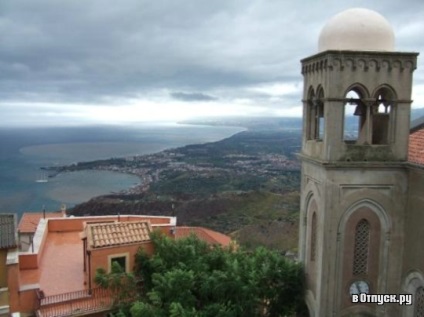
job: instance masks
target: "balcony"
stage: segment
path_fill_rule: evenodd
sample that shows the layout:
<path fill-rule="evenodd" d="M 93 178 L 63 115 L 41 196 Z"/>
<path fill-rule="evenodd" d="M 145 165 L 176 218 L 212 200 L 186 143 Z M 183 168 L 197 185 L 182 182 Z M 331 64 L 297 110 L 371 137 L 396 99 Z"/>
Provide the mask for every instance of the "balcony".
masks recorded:
<path fill-rule="evenodd" d="M 37 296 L 39 304 L 39 308 L 36 312 L 36 317 L 50 317 L 73 316 L 83 316 L 101 312 L 105 312 L 111 309 L 113 305 L 113 297 L 110 291 L 100 288 L 96 288 L 91 290 L 84 290 L 49 296 L 44 296 L 43 291 L 37 291 Z"/>

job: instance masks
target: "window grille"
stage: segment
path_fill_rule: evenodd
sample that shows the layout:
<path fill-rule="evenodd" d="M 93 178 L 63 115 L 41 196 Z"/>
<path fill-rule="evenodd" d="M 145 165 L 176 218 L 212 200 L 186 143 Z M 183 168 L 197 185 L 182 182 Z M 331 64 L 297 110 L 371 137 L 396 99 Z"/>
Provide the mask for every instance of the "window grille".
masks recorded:
<path fill-rule="evenodd" d="M 314 212 L 312 216 L 311 227 L 311 244 L 310 242 L 311 248 L 311 261 L 315 261 L 316 255 L 316 232 L 317 228 L 316 219 L 316 213 Z"/>
<path fill-rule="evenodd" d="M 423 287 L 419 287 L 416 292 L 415 297 L 415 312 L 414 316 L 416 317 L 420 317 L 424 316 L 424 289 Z"/>
<path fill-rule="evenodd" d="M 353 269 L 353 275 L 357 275 L 366 274 L 368 269 L 369 239 L 370 241 L 370 227 L 368 221 L 363 219 L 358 222 L 356 227 L 355 234 L 354 248 Z"/>

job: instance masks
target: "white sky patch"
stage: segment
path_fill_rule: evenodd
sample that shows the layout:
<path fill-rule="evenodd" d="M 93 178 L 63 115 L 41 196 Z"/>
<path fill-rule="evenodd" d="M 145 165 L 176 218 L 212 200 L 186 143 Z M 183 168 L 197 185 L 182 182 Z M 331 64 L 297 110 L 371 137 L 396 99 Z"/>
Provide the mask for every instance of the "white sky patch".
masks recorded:
<path fill-rule="evenodd" d="M 301 117 L 302 115 L 302 106 L 296 106 L 294 107 L 281 109 L 277 110 L 274 112 L 275 116 L 290 117 Z"/>
<path fill-rule="evenodd" d="M 113 121 L 122 123 L 127 122 L 154 121 L 178 121 L 195 117 L 237 116 L 256 115 L 264 111 L 263 107 L 251 106 L 246 106 L 244 104 L 236 102 L 232 103 L 220 102 L 185 102 L 173 101 L 163 102 L 148 100 L 139 100 L 123 106 L 115 107 L 108 106 L 92 107 L 80 115 L 84 117 L 89 117 L 96 121 L 105 122 Z"/>
<path fill-rule="evenodd" d="M 424 22 L 422 21 L 411 21 L 410 23 L 406 24 L 402 24 L 398 29 L 396 33 L 396 37 L 398 38 L 405 39 L 417 37 L 422 35 L 422 33 L 424 26 Z"/>
<path fill-rule="evenodd" d="M 261 85 L 256 87 L 251 87 L 250 90 L 256 92 L 267 94 L 271 96 L 283 96 L 288 94 L 299 93 L 299 96 L 301 96 L 302 90 L 302 83 L 298 82 L 300 83 L 277 83 Z"/>
<path fill-rule="evenodd" d="M 45 103 L 27 104 L 23 103 L 7 105 L 16 109 L 16 112 L 8 112 L 5 118 L 6 125 L 12 125 L 18 122 L 25 125 L 37 126 L 40 125 L 61 125 L 88 124 L 120 124 L 142 122 L 175 122 L 187 119 L 198 117 L 237 116 L 260 116 L 265 114 L 272 115 L 273 112 L 263 107 L 252 105 L 247 98 L 233 101 L 223 102 L 189 102 L 157 100 L 132 100 L 120 105 L 92 105 L 88 107 L 81 104 L 63 104 Z"/>
<path fill-rule="evenodd" d="M 413 89 L 412 98 L 413 101 L 412 106 L 414 108 L 423 108 L 424 106 L 424 84 L 416 84 L 418 85 L 414 85 Z"/>

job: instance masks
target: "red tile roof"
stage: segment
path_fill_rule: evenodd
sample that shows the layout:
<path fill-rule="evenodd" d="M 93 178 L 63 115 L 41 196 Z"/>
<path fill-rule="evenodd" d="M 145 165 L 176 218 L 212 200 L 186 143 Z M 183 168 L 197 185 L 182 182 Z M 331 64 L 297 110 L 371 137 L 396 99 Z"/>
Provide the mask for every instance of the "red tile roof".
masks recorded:
<path fill-rule="evenodd" d="M 219 244 L 223 246 L 227 246 L 231 244 L 231 238 L 221 233 L 208 229 L 201 227 L 175 227 L 175 239 L 185 238 L 191 235 L 191 234 L 195 234 L 199 239 L 204 241 L 210 244 Z"/>
<path fill-rule="evenodd" d="M 150 239 L 151 226 L 149 221 L 132 221 L 130 222 L 126 222 L 91 224 L 87 224 L 86 233 L 89 248 L 97 248 L 129 244 L 140 242 L 149 241 Z"/>
<path fill-rule="evenodd" d="M 35 233 L 36 230 L 39 222 L 44 217 L 44 213 L 42 212 L 27 212 L 23 214 L 18 226 L 18 232 L 21 233 Z M 45 218 L 61 218 L 65 216 L 65 214 L 61 212 L 46 212 L 45 214 Z"/>
<path fill-rule="evenodd" d="M 422 128 L 411 132 L 409 138 L 408 159 L 409 162 L 417 164 L 421 164 L 424 165 L 424 129 Z"/>

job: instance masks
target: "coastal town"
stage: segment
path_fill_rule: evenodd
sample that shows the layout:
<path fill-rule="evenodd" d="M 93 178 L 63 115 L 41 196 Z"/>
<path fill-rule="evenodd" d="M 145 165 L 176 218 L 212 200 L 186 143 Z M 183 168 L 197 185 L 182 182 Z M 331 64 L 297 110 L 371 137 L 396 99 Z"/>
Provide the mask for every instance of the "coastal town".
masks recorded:
<path fill-rule="evenodd" d="M 199 178 L 211 178 L 227 175 L 234 179 L 244 176 L 266 178 L 271 182 L 281 176 L 281 171 L 297 171 L 301 168 L 299 162 L 293 155 L 301 141 L 294 137 L 288 144 L 276 144 L 259 152 L 251 149 L 256 148 L 261 141 L 251 139 L 252 132 L 245 132 L 235 136 L 235 138 L 245 137 L 246 144 L 239 145 L 235 148 L 231 147 L 235 144 L 231 138 L 218 142 L 196 145 L 191 145 L 179 148 L 167 150 L 158 153 L 147 155 L 141 155 L 122 158 L 116 158 L 87 162 L 81 162 L 66 166 L 45 168 L 50 170 L 52 177 L 58 173 L 82 170 L 102 170 L 137 175 L 140 179 L 140 183 L 122 192 L 121 194 L 136 194 L 147 192 L 153 183 L 169 178 L 169 174 L 184 173 L 194 174 Z M 227 142 L 231 146 L 226 146 Z"/>

